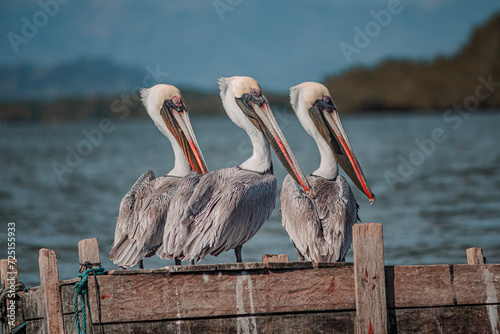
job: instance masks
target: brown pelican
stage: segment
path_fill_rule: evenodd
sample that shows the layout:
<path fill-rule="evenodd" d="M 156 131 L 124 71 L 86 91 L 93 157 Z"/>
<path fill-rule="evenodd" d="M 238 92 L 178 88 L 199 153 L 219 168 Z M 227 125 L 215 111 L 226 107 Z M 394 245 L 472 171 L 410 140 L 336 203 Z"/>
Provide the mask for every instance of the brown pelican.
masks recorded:
<path fill-rule="evenodd" d="M 337 173 L 339 164 L 359 189 L 365 193 L 372 204 L 375 198 L 367 183 L 353 150 L 342 125 L 335 105 L 327 88 L 319 83 L 306 82 L 291 88 L 290 94 L 291 104 L 300 122 L 305 129 L 315 140 L 319 149 L 321 159 L 319 168 L 307 178 L 311 188 L 310 194 L 306 194 L 296 182 L 287 175 L 284 180 L 281 193 L 280 206 L 283 226 L 288 233 L 297 251 L 299 259 L 303 261 L 304 257 L 315 262 L 336 262 L 345 260 L 345 256 L 352 242 L 352 227 L 358 219 L 357 212 L 358 206 L 351 190 L 345 178 Z"/>
<path fill-rule="evenodd" d="M 127 268 L 133 266 L 139 262 L 139 267 L 142 268 L 142 258 L 154 255 L 155 251 L 163 243 L 163 232 L 169 205 L 180 181 L 187 176 L 206 173 L 208 170 L 195 136 L 180 92 L 175 86 L 160 84 L 148 89 L 141 89 L 142 100 L 148 113 L 158 128 L 170 141 L 173 148 L 175 160 L 174 168 L 165 176 L 155 178 L 153 171 L 148 170 L 139 178 L 121 201 L 117 222 L 113 247 L 110 253 L 110 259 L 121 268 Z"/>
<path fill-rule="evenodd" d="M 254 236 L 274 210 L 277 185 L 273 172 L 270 149 L 270 144 L 287 170 L 297 182 L 304 186 L 305 192 L 309 190 L 307 182 L 276 121 L 258 83 L 254 79 L 247 77 L 233 77 L 219 79 L 220 94 L 224 108 L 232 121 L 247 132 L 253 145 L 253 155 L 239 166 L 210 172 L 206 174 L 184 179 L 172 200 L 165 228 L 163 245 L 157 253 L 161 257 L 166 258 L 177 257 L 184 260 L 202 259 L 208 254 L 215 256 L 234 248 L 237 262 L 242 262 L 241 253 L 241 246 Z"/>

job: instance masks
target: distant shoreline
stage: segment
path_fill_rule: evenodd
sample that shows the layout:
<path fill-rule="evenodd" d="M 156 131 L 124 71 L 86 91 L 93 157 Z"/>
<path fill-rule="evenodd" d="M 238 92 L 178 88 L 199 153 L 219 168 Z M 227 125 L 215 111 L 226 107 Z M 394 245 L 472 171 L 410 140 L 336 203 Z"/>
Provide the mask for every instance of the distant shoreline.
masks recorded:
<path fill-rule="evenodd" d="M 380 113 L 429 113 L 451 109 L 455 111 L 488 110 L 500 109 L 500 18 L 499 12 L 488 21 L 474 30 L 466 43 L 454 56 L 440 57 L 431 61 L 397 60 L 389 59 L 373 67 L 355 67 L 336 75 L 325 78 L 324 83 L 329 89 L 340 112 L 345 115 Z M 147 116 L 136 90 L 129 90 L 127 94 L 109 94 L 89 98 L 77 97 L 68 97 L 42 101 L 0 101 L 0 121 L 53 122 L 68 119 L 80 120 L 89 118 L 116 117 L 122 118 Z M 194 115 L 212 115 L 225 114 L 217 92 L 208 92 L 180 87 L 190 113 Z M 93 73 L 81 73 L 78 80 L 64 80 L 60 82 L 52 82 L 53 76 L 27 84 L 26 96 L 30 96 L 28 92 L 37 92 L 36 85 L 42 85 L 45 90 L 58 83 L 61 94 L 71 88 L 67 82 L 80 85 L 93 83 L 106 86 L 104 82 L 91 78 Z M 90 67 L 111 69 L 109 76 L 115 75 L 117 80 L 137 81 L 120 70 L 102 60 L 89 65 Z M 288 94 L 268 93 L 267 97 L 273 107 L 291 110 Z M 22 88 L 16 91 L 11 87 L 7 87 L 21 97 Z"/>

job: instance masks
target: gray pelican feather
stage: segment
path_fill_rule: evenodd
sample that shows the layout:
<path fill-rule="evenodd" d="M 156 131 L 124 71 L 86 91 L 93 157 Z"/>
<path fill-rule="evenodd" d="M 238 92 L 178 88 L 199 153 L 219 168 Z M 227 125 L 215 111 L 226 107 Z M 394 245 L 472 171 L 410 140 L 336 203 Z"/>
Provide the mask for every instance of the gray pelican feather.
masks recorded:
<path fill-rule="evenodd" d="M 304 128 L 316 141 L 321 157 L 320 167 L 307 178 L 311 188 L 310 194 L 305 193 L 293 179 L 287 176 L 283 183 L 280 199 L 280 208 L 283 226 L 288 233 L 297 251 L 300 261 L 305 257 L 315 262 L 337 262 L 345 260 L 345 256 L 352 242 L 352 227 L 358 219 L 357 211 L 358 206 L 346 179 L 338 173 L 338 164 L 342 167 L 353 181 L 367 196 L 372 203 L 375 198 L 368 185 L 352 148 L 338 116 L 337 110 L 327 88 L 319 83 L 307 82 L 291 88 L 291 104 L 299 120 Z"/>
<path fill-rule="evenodd" d="M 219 79 L 223 105 L 228 115 L 234 123 L 245 130 L 252 141 L 253 153 L 249 159 L 238 166 L 215 171 L 205 174 L 184 179 L 172 200 L 164 233 L 164 243 L 157 253 L 162 258 L 177 257 L 184 260 L 202 259 L 208 254 L 216 256 L 222 252 L 234 249 L 237 261 L 241 262 L 241 246 L 255 235 L 269 217 L 274 209 L 277 187 L 276 180 L 272 173 L 272 165 L 269 145 L 271 145 L 285 167 L 298 182 L 307 186 L 307 182 L 281 131 L 257 82 L 250 77 L 232 77 Z"/>
<path fill-rule="evenodd" d="M 142 268 L 142 258 L 154 255 L 159 246 L 163 243 L 163 232 L 171 199 L 177 190 L 181 180 L 186 177 L 207 172 L 207 168 L 189 120 L 188 113 L 179 90 L 175 86 L 161 84 L 148 89 L 143 89 L 141 93 L 146 110 L 158 128 L 170 141 L 174 150 L 175 162 L 174 168 L 167 175 L 156 178 L 152 170 L 146 171 L 135 183 L 121 202 L 117 222 L 113 247 L 110 253 L 110 259 L 121 268 L 128 268 L 137 264 Z"/>

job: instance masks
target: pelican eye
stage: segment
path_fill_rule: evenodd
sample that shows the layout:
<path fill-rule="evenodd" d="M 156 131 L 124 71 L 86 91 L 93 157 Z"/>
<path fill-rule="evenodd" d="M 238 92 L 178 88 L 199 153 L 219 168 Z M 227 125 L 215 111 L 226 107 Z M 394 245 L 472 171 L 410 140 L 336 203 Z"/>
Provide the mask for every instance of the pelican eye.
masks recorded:
<path fill-rule="evenodd" d="M 328 96 L 324 96 L 323 99 L 323 101 L 327 104 L 332 104 L 332 99 Z"/>
<path fill-rule="evenodd" d="M 175 96 L 172 98 L 172 102 L 176 105 L 180 106 L 182 104 L 181 101 L 180 97 Z"/>
<path fill-rule="evenodd" d="M 261 96 L 260 95 L 260 91 L 256 89 L 252 89 L 251 92 L 252 96 L 257 97 Z"/>

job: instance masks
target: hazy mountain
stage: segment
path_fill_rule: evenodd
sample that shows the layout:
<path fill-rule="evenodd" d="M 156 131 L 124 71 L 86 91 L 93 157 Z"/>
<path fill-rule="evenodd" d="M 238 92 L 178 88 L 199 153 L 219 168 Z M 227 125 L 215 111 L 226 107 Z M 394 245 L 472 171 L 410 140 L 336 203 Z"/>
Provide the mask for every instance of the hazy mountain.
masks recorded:
<path fill-rule="evenodd" d="M 72 97 L 87 98 L 97 96 L 109 96 L 129 92 L 133 87 L 141 84 L 146 74 L 145 70 L 135 67 L 120 65 L 103 58 L 88 58 L 49 68 L 37 67 L 25 64 L 14 67 L 0 67 L 0 100 L 35 100 L 48 101 L 63 97 Z"/>

